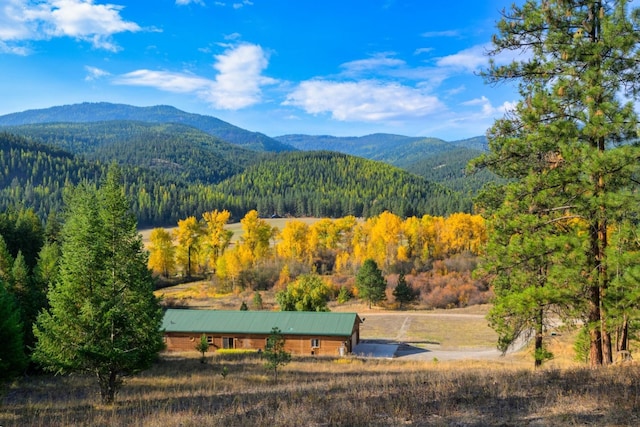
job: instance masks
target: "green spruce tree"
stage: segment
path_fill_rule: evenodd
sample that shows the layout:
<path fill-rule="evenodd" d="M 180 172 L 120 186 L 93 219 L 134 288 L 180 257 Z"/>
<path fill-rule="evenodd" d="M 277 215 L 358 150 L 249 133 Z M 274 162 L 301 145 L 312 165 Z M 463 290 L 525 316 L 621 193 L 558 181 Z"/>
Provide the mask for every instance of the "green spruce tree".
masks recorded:
<path fill-rule="evenodd" d="M 271 333 L 267 339 L 266 345 L 264 353 L 264 357 L 266 360 L 266 367 L 274 372 L 274 381 L 277 382 L 278 378 L 278 372 L 279 368 L 289 363 L 291 359 L 291 354 L 285 350 L 285 338 L 279 328 L 273 326 Z"/>
<path fill-rule="evenodd" d="M 13 296 L 9 293 L 3 280 L 0 278 L 0 341 L 3 345 L 0 345 L 0 384 L 10 380 L 21 374 L 27 365 L 28 360 L 25 355 L 23 341 L 23 328 L 20 312 Z"/>
<path fill-rule="evenodd" d="M 372 304 L 376 304 L 386 299 L 386 288 L 387 284 L 375 260 L 371 259 L 366 259 L 358 271 L 356 277 L 356 286 L 358 290 L 358 297 L 368 302 L 370 309 Z"/>
<path fill-rule="evenodd" d="M 402 309 L 404 304 L 412 303 L 417 298 L 417 294 L 412 287 L 408 285 L 404 273 L 400 273 L 398 278 L 398 282 L 396 286 L 393 291 L 393 295 L 395 299 L 400 305 L 400 309 Z"/>
<path fill-rule="evenodd" d="M 153 279 L 147 267 L 147 256 L 123 191 L 121 174 L 117 166 L 112 166 L 102 187 L 98 190 L 86 184 L 79 186 L 68 201 L 68 215 L 64 226 L 59 278 L 48 294 L 50 308 L 39 315 L 34 331 L 38 341 L 33 358 L 48 370 L 58 373 L 84 372 L 95 376 L 98 380 L 101 398 L 104 403 L 112 403 L 124 377 L 149 367 L 163 346 L 161 330 L 162 312 L 158 301 L 153 294 Z"/>

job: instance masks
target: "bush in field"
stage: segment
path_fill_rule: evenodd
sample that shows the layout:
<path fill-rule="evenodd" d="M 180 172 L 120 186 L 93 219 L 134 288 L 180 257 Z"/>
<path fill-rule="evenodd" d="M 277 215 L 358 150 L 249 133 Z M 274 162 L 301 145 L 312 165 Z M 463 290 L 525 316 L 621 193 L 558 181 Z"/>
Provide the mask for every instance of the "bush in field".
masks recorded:
<path fill-rule="evenodd" d="M 267 339 L 266 348 L 265 346 L 264 356 L 266 360 L 266 367 L 271 370 L 273 370 L 274 376 L 274 381 L 277 382 L 278 376 L 278 371 L 279 367 L 284 366 L 290 362 L 291 358 L 291 354 L 285 351 L 285 339 L 278 327 L 273 327 L 270 335 Z"/>
<path fill-rule="evenodd" d="M 200 362 L 204 364 L 206 361 L 205 353 L 209 350 L 209 345 L 207 337 L 205 334 L 202 334 L 199 341 L 198 342 L 195 347 L 196 351 L 200 352 L 201 354 Z"/>
<path fill-rule="evenodd" d="M 276 293 L 276 299 L 279 305 L 281 311 L 329 311 L 327 304 L 331 293 L 331 289 L 328 284 L 323 281 L 321 277 L 316 274 L 308 274 L 299 276 L 295 282 L 289 284 L 286 290 Z"/>

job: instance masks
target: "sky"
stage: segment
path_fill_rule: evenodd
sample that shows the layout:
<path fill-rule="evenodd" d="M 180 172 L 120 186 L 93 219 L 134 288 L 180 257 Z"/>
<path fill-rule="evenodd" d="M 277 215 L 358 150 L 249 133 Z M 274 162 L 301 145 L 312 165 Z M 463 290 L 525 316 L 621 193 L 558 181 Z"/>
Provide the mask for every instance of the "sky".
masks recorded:
<path fill-rule="evenodd" d="M 112 102 L 139 106 L 170 105 L 188 112 L 213 116 L 240 127 L 273 136 L 289 134 L 360 136 L 376 133 L 434 137 L 450 141 L 480 136 L 517 101 L 517 89 L 511 85 L 490 86 L 477 73 L 488 65 L 487 53 L 502 9 L 509 6 L 513 0 L 466 0 L 454 2 L 423 0 L 9 0 L 0 0 L 0 115 L 33 109 L 84 102 Z"/>

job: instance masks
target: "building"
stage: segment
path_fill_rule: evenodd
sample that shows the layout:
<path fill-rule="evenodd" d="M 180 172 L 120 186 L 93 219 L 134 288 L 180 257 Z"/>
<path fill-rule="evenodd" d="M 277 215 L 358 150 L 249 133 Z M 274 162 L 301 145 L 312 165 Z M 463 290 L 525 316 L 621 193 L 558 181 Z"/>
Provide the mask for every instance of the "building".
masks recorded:
<path fill-rule="evenodd" d="M 362 319 L 355 313 L 311 312 L 238 311 L 182 309 L 168 309 L 164 314 L 163 324 L 165 344 L 168 351 L 195 351 L 195 347 L 204 333 L 212 350 L 226 348 L 263 350 L 273 327 L 279 328 L 285 339 L 285 351 L 300 355 L 326 355 L 337 356 L 349 353 L 359 342 L 359 327 Z"/>

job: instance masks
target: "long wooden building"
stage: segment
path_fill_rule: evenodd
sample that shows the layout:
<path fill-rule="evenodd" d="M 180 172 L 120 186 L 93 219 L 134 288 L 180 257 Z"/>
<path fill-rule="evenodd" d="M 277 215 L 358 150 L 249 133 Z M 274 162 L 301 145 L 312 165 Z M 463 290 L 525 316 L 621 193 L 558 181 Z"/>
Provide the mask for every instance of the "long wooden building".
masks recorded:
<path fill-rule="evenodd" d="M 164 314 L 163 324 L 165 344 L 168 351 L 195 351 L 195 347 L 204 333 L 212 350 L 227 348 L 264 350 L 267 339 L 274 327 L 278 327 L 285 339 L 285 350 L 293 354 L 304 355 L 328 355 L 337 356 L 350 353 L 359 341 L 359 327 L 362 319 L 355 313 L 310 312 L 233 311 L 183 309 L 168 309 Z"/>

